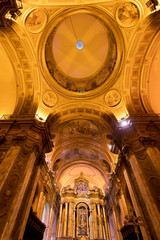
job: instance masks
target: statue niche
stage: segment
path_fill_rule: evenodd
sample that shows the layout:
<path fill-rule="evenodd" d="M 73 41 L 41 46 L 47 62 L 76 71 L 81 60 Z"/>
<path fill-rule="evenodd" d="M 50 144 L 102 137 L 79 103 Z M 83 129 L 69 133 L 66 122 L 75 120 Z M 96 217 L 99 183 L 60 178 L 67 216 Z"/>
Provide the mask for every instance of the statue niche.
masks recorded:
<path fill-rule="evenodd" d="M 89 231 L 88 226 L 88 208 L 87 204 L 83 203 L 79 203 L 77 206 L 77 235 L 76 233 L 77 237 L 85 236 L 88 236 Z"/>

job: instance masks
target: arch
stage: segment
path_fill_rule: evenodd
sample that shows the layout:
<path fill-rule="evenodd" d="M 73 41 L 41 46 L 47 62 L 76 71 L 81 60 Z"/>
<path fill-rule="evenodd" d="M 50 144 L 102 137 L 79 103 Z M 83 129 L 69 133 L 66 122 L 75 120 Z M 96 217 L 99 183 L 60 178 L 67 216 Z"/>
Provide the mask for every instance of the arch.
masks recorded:
<path fill-rule="evenodd" d="M 159 74 L 160 56 L 160 45 L 159 41 L 160 37 L 160 32 L 158 32 L 154 37 L 150 46 L 146 54 L 143 65 L 142 70 L 140 86 L 140 89 L 142 102 L 147 112 L 153 112 L 159 114 L 160 114 L 159 97 L 160 83 L 159 79 L 160 73 Z"/>
<path fill-rule="evenodd" d="M 108 178 L 102 169 L 98 164 L 94 165 L 90 164 L 92 163 L 82 162 L 70 162 L 61 168 L 56 177 L 57 184 L 59 185 L 60 191 L 63 187 L 64 186 L 71 185 L 74 183 L 74 179 L 79 176 L 81 170 L 82 171 L 83 171 L 86 178 L 92 186 L 91 188 L 93 188 L 93 186 L 99 187 L 104 193 L 108 182 Z M 74 175 L 73 173 L 74 170 Z"/>
<path fill-rule="evenodd" d="M 0 44 L 0 57 L 1 61 L 0 68 L 0 78 L 1 82 L 0 87 L 0 119 L 3 115 L 12 114 L 13 114 L 16 105 L 17 97 L 17 89 L 16 78 L 14 74 L 14 69 L 6 51 L 3 45 L 5 44 L 1 43 Z"/>
<path fill-rule="evenodd" d="M 73 120 L 78 119 L 93 120 L 96 122 L 100 123 L 108 128 L 109 132 L 111 133 L 115 127 L 117 122 L 115 116 L 104 107 L 102 107 L 97 104 L 92 104 L 94 103 L 89 104 L 84 102 L 78 103 L 77 101 L 77 104 L 72 104 L 74 105 L 68 104 L 66 105 L 57 109 L 56 112 L 52 113 L 48 116 L 47 121 L 50 126 L 51 132 L 55 127 L 55 129 L 62 123 Z"/>
<path fill-rule="evenodd" d="M 131 42 L 127 57 L 126 58 L 126 64 L 124 74 L 124 82 L 123 89 L 124 99 L 129 113 L 144 113 L 150 109 L 146 109 L 144 105 L 141 97 L 140 88 L 140 83 L 142 76 L 142 69 L 143 65 L 145 62 L 145 58 L 148 50 L 153 39 L 156 35 L 159 30 L 160 18 L 160 11 L 155 13 L 154 13 L 144 19 L 138 27 Z"/>
<path fill-rule="evenodd" d="M 0 33 L 0 37 L 1 43 L 7 54 L 13 69 L 16 83 L 16 102 L 15 106 L 13 110 L 13 114 L 35 114 L 38 104 L 40 89 L 39 75 L 35 55 L 27 36 L 18 24 L 13 23 L 12 28 L 6 28 L 1 29 Z"/>

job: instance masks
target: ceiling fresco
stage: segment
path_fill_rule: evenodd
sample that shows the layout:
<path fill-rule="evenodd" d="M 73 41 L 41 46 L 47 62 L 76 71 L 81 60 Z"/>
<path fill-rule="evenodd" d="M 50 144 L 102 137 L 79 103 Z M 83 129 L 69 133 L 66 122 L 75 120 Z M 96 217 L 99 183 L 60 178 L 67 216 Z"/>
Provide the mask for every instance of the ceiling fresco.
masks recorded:
<path fill-rule="evenodd" d="M 47 67 L 50 74 L 57 83 L 68 90 L 76 92 L 84 92 L 92 90 L 98 87 L 104 83 L 108 78 L 111 74 L 113 70 L 117 60 L 117 52 L 116 41 L 114 35 L 112 31 L 106 22 L 98 17 L 87 13 L 82 13 L 73 14 L 60 21 L 56 26 L 50 33 L 48 37 L 45 49 L 45 55 Z"/>
<path fill-rule="evenodd" d="M 77 135 L 89 137 L 96 137 L 103 132 L 105 128 L 99 125 L 93 121 L 85 120 L 70 120 L 72 121 L 67 121 L 67 122 L 60 125 L 57 129 L 56 133 L 60 134 L 60 136 L 64 138 L 73 137 L 77 136 Z"/>
<path fill-rule="evenodd" d="M 140 83 L 142 62 L 152 39 L 158 30 L 147 28 L 147 23 L 143 17 L 147 16 L 147 7 L 141 10 L 145 3 L 120 1 L 108 2 L 110 1 L 86 0 L 54 1 L 48 0 L 44 3 L 50 5 L 42 7 L 44 0 L 27 1 L 23 0 L 22 14 L 12 25 L 12 31 L 5 30 L 6 39 L 1 34 L 2 44 L 6 41 L 6 45 L 0 44 L 2 65 L 2 70 L 0 74 L 4 82 L 1 91 L 2 107 L 6 108 L 7 113 L 13 113 L 16 102 L 18 107 L 15 113 L 30 114 L 32 108 L 39 117 L 39 121 L 48 121 L 51 127 L 51 136 L 53 144 L 52 154 L 46 158 L 58 181 L 58 177 L 63 171 L 61 185 L 66 184 L 72 178 L 78 177 L 80 169 L 86 176 L 92 164 L 92 170 L 96 175 L 87 177 L 100 178 L 104 174 L 103 178 L 108 178 L 117 161 L 116 157 L 111 154 L 108 146 L 115 128 L 121 120 L 129 116 L 131 96 L 133 95 L 133 107 L 139 111 L 139 106 L 143 107 L 140 96 L 139 85 L 142 89 L 141 96 L 148 93 L 147 97 L 154 112 L 159 112 L 159 94 L 158 67 L 160 60 L 160 48 L 158 47 L 151 58 L 144 62 L 151 65 L 146 65 L 146 71 L 151 70 L 146 79 L 147 73 L 143 76 L 147 83 Z M 13 61 L 8 58 L 9 45 L 12 51 Z M 72 177 L 69 170 L 72 164 L 76 164 L 71 172 L 77 173 Z M 5 103 L 7 98 L 11 100 L 7 110 Z M 16 93 L 21 90 L 20 94 L 16 101 Z M 79 7 L 65 7 L 73 4 Z M 17 75 L 14 80 L 13 76 L 14 70 Z M 4 91 L 8 96 L 3 99 Z M 9 71 L 4 71 L 7 65 Z M 99 180 L 98 185 L 102 187 Z M 33 102 L 33 95 L 36 100 Z M 132 39 L 133 35 L 137 37 Z"/>
<path fill-rule="evenodd" d="M 97 158 L 96 154 L 92 151 L 90 149 L 82 148 L 74 148 L 73 150 L 66 154 L 66 160 L 82 159 L 87 159 L 96 160 Z"/>

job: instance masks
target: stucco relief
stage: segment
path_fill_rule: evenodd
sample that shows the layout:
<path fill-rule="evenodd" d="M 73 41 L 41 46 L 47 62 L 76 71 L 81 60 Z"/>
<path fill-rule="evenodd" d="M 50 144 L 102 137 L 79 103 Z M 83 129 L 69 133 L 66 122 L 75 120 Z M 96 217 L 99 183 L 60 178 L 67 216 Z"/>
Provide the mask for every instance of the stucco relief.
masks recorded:
<path fill-rule="evenodd" d="M 140 17 L 140 13 L 138 8 L 134 3 L 130 2 L 125 2 L 121 4 L 118 8 L 116 12 L 116 19 L 119 24 L 123 27 L 132 27 L 137 24 L 138 21 Z"/>
<path fill-rule="evenodd" d="M 25 24 L 27 30 L 32 33 L 38 33 L 43 30 L 43 29 L 45 26 L 47 22 L 47 16 L 45 12 L 39 9 L 34 9 L 34 10 L 30 12 L 26 19 Z"/>
<path fill-rule="evenodd" d="M 47 91 L 43 94 L 42 99 L 43 102 L 47 107 L 51 108 L 55 106 L 57 101 L 57 97 L 56 94 L 51 91 Z"/>
<path fill-rule="evenodd" d="M 105 96 L 105 101 L 107 105 L 107 106 L 111 107 L 115 107 L 116 106 L 120 103 L 121 99 L 121 95 L 120 94 L 117 90 L 113 89 L 114 90 L 111 90 L 108 92 L 107 93 Z"/>

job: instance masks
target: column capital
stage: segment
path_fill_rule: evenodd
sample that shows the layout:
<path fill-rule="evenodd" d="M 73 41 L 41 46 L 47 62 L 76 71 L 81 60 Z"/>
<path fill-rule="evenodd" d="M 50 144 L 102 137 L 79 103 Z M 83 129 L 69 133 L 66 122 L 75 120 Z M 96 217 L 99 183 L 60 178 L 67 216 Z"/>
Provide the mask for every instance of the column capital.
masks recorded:
<path fill-rule="evenodd" d="M 12 23 L 12 20 L 5 18 L 6 13 L 8 12 L 12 12 L 12 16 L 14 14 L 17 18 L 19 15 L 17 13 L 21 7 L 18 7 L 16 0 L 9 0 L 7 1 L 1 1 L 0 6 L 0 27 L 10 27 Z"/>
<path fill-rule="evenodd" d="M 52 143 L 50 138 L 50 134 L 49 130 L 48 123 L 40 122 L 33 117 L 34 116 L 27 117 L 29 118 L 20 116 L 16 120 L 16 116 L 12 116 L 8 119 L 0 120 L 0 148 L 7 149 L 11 146 L 22 146 L 20 147 L 28 152 L 32 152 L 33 150 L 36 154 L 36 152 L 41 153 L 42 149 L 45 152 L 50 152 L 52 149 Z"/>
<path fill-rule="evenodd" d="M 126 151 L 126 145 L 127 147 L 127 151 L 133 152 L 137 150 L 137 147 L 142 149 L 147 147 L 150 146 L 150 147 L 155 146 L 155 145 L 160 147 L 160 116 L 153 114 L 141 114 L 137 115 L 132 115 L 129 117 L 130 123 L 130 125 L 123 127 L 117 126 L 117 127 L 114 132 L 113 137 L 111 140 L 114 144 L 115 146 L 113 150 L 113 151 L 117 149 L 117 148 L 121 151 Z"/>

